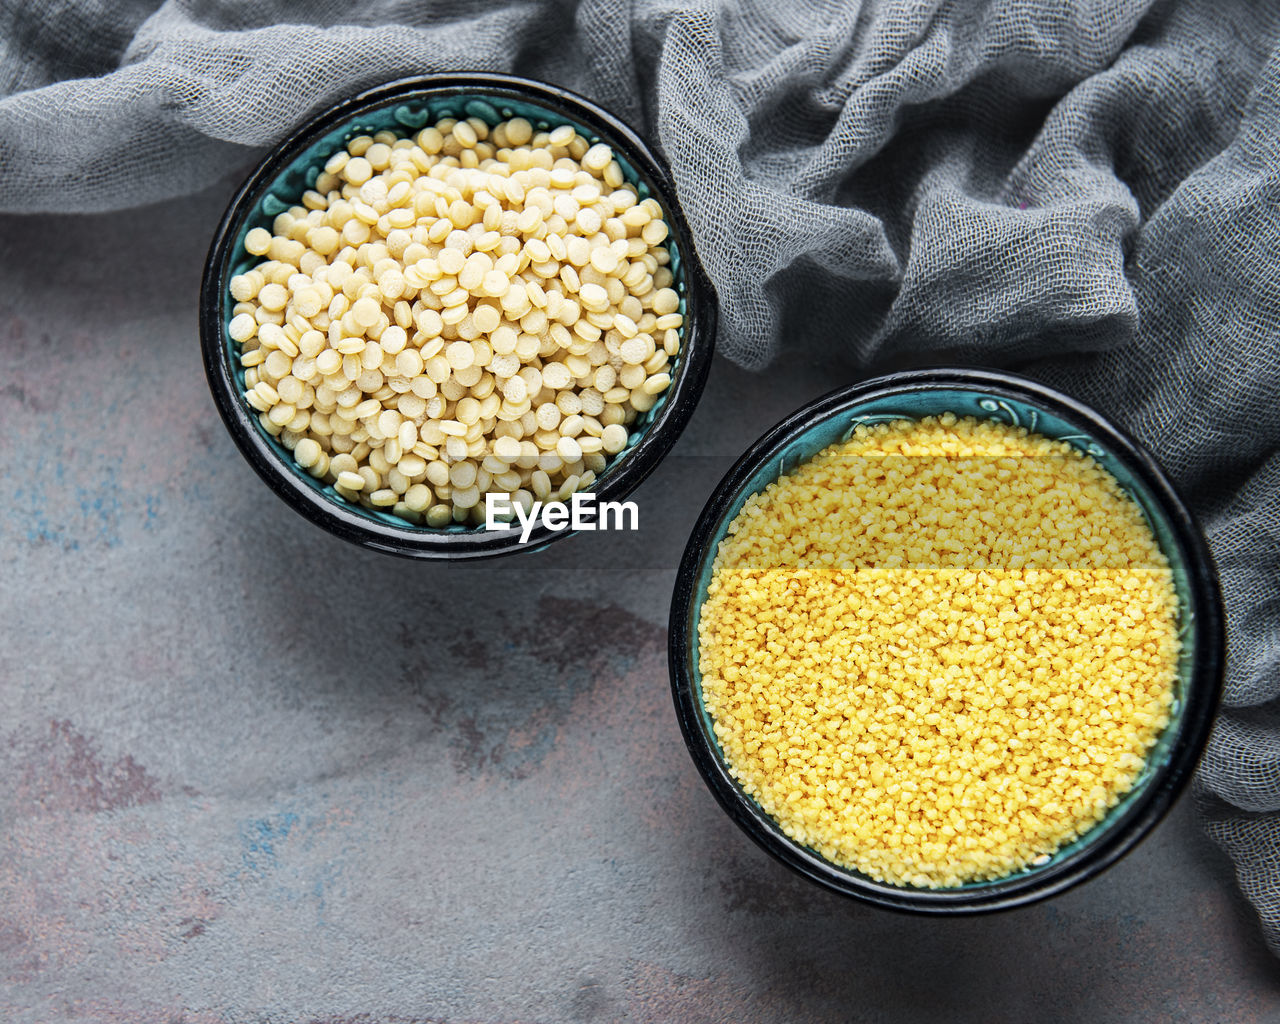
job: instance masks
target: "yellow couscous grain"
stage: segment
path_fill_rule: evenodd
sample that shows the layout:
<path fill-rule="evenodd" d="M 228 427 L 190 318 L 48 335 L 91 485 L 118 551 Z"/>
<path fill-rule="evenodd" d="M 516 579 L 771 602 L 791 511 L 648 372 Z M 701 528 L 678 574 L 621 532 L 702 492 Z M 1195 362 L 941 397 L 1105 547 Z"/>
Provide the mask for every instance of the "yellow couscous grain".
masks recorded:
<path fill-rule="evenodd" d="M 1013 426 L 951 415 L 860 427 L 847 442 L 831 446 L 747 500 L 719 548 L 697 630 L 703 698 L 732 775 L 789 836 L 833 862 L 891 884 L 935 888 L 1004 877 L 1043 860 L 1097 823 L 1133 784 L 1170 714 L 1178 653 L 1176 599 L 1169 567 L 1137 505 L 1093 459 L 1066 444 Z"/>

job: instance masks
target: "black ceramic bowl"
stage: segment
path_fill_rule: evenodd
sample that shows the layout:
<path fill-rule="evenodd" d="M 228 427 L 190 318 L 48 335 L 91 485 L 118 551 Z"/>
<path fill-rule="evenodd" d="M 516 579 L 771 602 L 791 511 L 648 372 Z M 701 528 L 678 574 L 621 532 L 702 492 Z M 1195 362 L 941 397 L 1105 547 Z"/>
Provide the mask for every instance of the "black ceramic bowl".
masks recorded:
<path fill-rule="evenodd" d="M 1192 773 L 1207 740 L 1220 694 L 1224 653 L 1223 616 L 1215 570 L 1201 531 L 1153 457 L 1100 414 L 1053 389 L 1024 378 L 994 371 L 939 369 L 894 374 L 841 389 L 797 411 L 758 440 L 720 482 L 698 520 L 680 566 L 672 604 L 669 637 L 670 672 L 678 717 L 690 752 L 708 787 L 735 822 L 764 849 L 809 879 L 835 891 L 889 908 L 930 913 L 967 913 L 1009 908 L 1052 895 L 1103 870 L 1133 847 L 1168 810 Z M 1093 456 L 1141 506 L 1172 568 L 1178 599 L 1182 649 L 1170 719 L 1133 787 L 1098 825 L 1042 864 L 1003 878 L 945 890 L 888 885 L 834 864 L 790 839 L 730 775 L 703 702 L 698 668 L 697 625 L 718 545 L 746 499 L 783 473 L 849 435 L 857 424 L 936 415 L 947 411 L 1024 426 L 1046 436 L 1062 439 Z"/>
<path fill-rule="evenodd" d="M 568 531 L 552 531 L 539 522 L 523 545 L 518 530 L 492 531 L 458 524 L 437 530 L 343 501 L 332 489 L 300 469 L 280 443 L 265 430 L 244 398 L 243 371 L 226 327 L 231 317 L 230 278 L 258 262 L 242 249 L 246 233 L 256 226 L 270 227 L 274 216 L 300 201 L 328 158 L 355 135 L 390 129 L 406 135 L 447 116 L 478 117 L 489 122 L 522 115 L 540 129 L 571 123 L 583 137 L 611 145 L 626 177 L 643 197 L 654 196 L 664 208 L 670 232 L 667 243 L 684 322 L 680 352 L 670 370 L 672 383 L 652 409 L 634 421 L 626 449 L 611 458 L 593 490 L 600 501 L 618 501 L 640 484 L 669 450 L 687 423 L 704 385 L 712 356 L 716 321 L 716 296 L 697 260 L 689 230 L 662 159 L 622 121 L 591 102 L 559 88 L 506 75 L 477 73 L 411 78 L 376 87 L 327 108 L 269 153 L 236 193 L 215 234 L 205 268 L 200 303 L 200 333 L 206 373 L 218 410 L 240 451 L 268 486 L 305 518 L 344 539 L 378 550 L 409 557 L 467 559 L 539 548 Z"/>

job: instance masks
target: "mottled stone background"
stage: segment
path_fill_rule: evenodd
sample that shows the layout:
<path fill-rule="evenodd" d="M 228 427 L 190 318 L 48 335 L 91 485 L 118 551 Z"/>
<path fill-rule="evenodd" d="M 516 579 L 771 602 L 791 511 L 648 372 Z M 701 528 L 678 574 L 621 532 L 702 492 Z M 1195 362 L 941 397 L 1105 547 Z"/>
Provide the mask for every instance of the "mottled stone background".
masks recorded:
<path fill-rule="evenodd" d="M 1278 1021 L 1280 976 L 1220 853 L 1202 837 L 1187 800 L 1134 854 L 1096 881 L 1032 910 L 956 922 L 894 916 L 817 891 L 765 857 L 717 808 L 684 750 L 668 694 L 664 627 L 675 562 L 691 522 L 728 459 L 790 410 L 854 374 L 794 364 L 754 377 L 720 363 L 678 453 L 638 494 L 646 528 L 637 537 L 577 536 L 541 554 L 472 566 L 424 566 L 358 550 L 312 528 L 268 492 L 237 454 L 214 411 L 199 363 L 195 313 L 202 259 L 231 184 L 181 202 L 103 217 L 0 219 L 0 750 L 0 1019 L 10 1024 L 71 1021 L 374 1024 L 565 1021 Z"/>

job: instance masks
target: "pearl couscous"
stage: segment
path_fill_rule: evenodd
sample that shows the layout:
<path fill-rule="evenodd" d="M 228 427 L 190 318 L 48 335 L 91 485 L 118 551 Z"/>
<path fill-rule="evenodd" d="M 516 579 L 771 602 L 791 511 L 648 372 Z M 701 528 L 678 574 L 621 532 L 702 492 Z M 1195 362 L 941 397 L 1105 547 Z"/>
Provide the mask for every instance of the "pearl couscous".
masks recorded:
<path fill-rule="evenodd" d="M 730 772 L 788 836 L 834 862 L 890 884 L 935 888 L 1003 877 L 1039 863 L 1091 827 L 1131 788 L 1151 747 L 1169 720 L 1179 645 L 1171 571 L 1139 508 L 1095 461 L 1067 444 L 998 423 L 948 415 L 857 428 L 849 441 L 829 447 L 748 500 L 719 547 L 697 631 L 702 694 Z"/>
<path fill-rule="evenodd" d="M 246 233 L 244 248 L 264 261 L 229 282 L 234 306 L 228 329 L 245 372 L 245 400 L 301 466 L 346 499 L 434 527 L 483 521 L 485 494 L 501 493 L 525 507 L 587 488 L 628 441 L 628 427 L 668 389 L 684 323 L 667 245 L 668 225 L 656 199 L 640 199 L 607 145 L 586 141 L 568 124 L 539 132 L 523 117 L 497 124 L 449 118 L 406 139 L 386 131 L 356 138 L 331 158 L 300 204 Z"/>

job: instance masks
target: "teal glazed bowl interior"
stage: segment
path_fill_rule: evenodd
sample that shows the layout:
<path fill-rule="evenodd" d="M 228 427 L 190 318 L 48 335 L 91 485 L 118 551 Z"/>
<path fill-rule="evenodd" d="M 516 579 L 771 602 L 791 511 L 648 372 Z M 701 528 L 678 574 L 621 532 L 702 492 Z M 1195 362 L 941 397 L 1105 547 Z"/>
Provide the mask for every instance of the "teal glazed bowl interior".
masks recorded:
<path fill-rule="evenodd" d="M 1201 532 L 1161 469 L 1147 452 L 1098 413 L 1052 389 L 1028 379 L 996 371 L 941 369 L 898 373 L 837 391 L 792 415 L 755 443 L 720 483 L 698 521 L 679 569 L 671 613 L 669 655 L 674 700 L 685 739 L 697 767 L 720 804 L 754 841 L 801 874 L 830 889 L 894 909 L 932 913 L 971 913 L 1012 907 L 1049 896 L 1099 872 L 1133 847 L 1165 814 L 1191 775 L 1207 740 L 1220 694 L 1224 652 L 1223 617 L 1216 573 Z M 856 426 L 946 413 L 1000 421 L 1064 441 L 1095 458 L 1139 505 L 1171 567 L 1177 596 L 1181 648 L 1169 725 L 1162 731 L 1134 785 L 1097 825 L 1041 864 L 1002 878 L 938 890 L 891 885 L 834 864 L 788 837 L 730 775 L 701 695 L 696 629 L 718 546 L 748 498 L 831 444 L 847 440 Z"/>
<path fill-rule="evenodd" d="M 397 516 L 344 501 L 331 486 L 310 476 L 263 426 L 244 398 L 244 372 L 228 330 L 234 304 L 229 292 L 230 277 L 249 270 L 262 259 L 244 251 L 245 235 L 255 227 L 270 229 L 275 216 L 300 203 L 303 192 L 313 187 L 328 158 L 356 136 L 386 130 L 409 135 L 446 117 L 477 117 L 492 125 L 511 117 L 525 117 L 539 130 L 569 124 L 588 141 L 610 144 L 626 179 L 642 198 L 655 197 L 664 209 L 670 232 L 666 243 L 683 321 L 680 350 L 669 371 L 673 381 L 654 406 L 631 423 L 625 448 L 609 460 L 593 489 L 599 500 L 619 500 L 639 485 L 669 450 L 685 426 L 705 384 L 715 338 L 716 298 L 694 251 L 691 233 L 680 209 L 664 162 L 642 139 L 615 116 L 587 100 L 559 88 L 507 75 L 474 74 L 415 77 L 382 85 L 325 109 L 269 154 L 235 195 L 215 234 L 205 268 L 200 305 L 201 342 L 206 374 L 218 410 L 242 454 L 269 486 L 301 515 L 344 539 L 393 554 L 423 558 L 477 558 L 540 548 L 569 531 L 551 531 L 540 520 L 523 544 L 518 530 L 486 531 L 483 526 L 453 524 L 439 529 L 416 525 Z"/>

